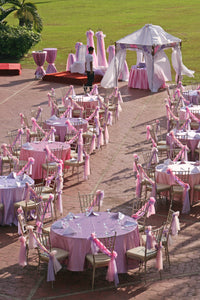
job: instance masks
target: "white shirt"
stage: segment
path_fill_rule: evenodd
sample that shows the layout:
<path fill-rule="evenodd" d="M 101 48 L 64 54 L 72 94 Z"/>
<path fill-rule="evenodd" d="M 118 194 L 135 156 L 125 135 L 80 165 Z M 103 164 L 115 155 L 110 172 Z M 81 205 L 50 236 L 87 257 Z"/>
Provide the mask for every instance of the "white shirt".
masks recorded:
<path fill-rule="evenodd" d="M 93 63 L 93 55 L 91 54 L 87 54 L 86 57 L 86 71 L 90 71 L 89 72 L 91 71 L 90 64 L 92 61 Z"/>

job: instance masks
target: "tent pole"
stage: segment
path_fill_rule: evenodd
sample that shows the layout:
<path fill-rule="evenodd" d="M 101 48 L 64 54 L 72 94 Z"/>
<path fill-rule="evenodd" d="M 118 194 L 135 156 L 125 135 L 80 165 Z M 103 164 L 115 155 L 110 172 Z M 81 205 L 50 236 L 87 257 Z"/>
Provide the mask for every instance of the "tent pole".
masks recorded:
<path fill-rule="evenodd" d="M 151 78 L 152 83 L 151 85 L 152 87 L 152 91 L 154 87 L 153 85 L 154 71 L 154 44 L 152 47 L 152 80 Z"/>
<path fill-rule="evenodd" d="M 118 87 L 118 76 L 117 67 L 116 58 L 117 52 L 116 41 L 115 44 L 115 58 L 114 62 L 115 76 L 115 87 Z"/>

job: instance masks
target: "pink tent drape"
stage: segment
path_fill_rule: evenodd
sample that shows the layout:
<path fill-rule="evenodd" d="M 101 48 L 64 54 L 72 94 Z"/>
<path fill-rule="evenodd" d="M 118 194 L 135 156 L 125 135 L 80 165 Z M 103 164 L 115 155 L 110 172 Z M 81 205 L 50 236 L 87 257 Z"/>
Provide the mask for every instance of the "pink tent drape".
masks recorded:
<path fill-rule="evenodd" d="M 97 31 L 95 35 L 97 38 L 97 54 L 98 66 L 102 66 L 107 67 L 108 65 L 106 55 L 105 48 L 104 37 L 105 39 L 106 35 L 104 35 L 102 31 L 98 31 L 98 33 Z"/>
<path fill-rule="evenodd" d="M 70 71 L 70 68 L 72 64 L 76 61 L 76 57 L 75 54 L 71 53 L 68 55 L 68 57 L 66 67 L 66 71 Z"/>
<path fill-rule="evenodd" d="M 110 64 L 112 60 L 115 55 L 115 46 L 114 45 L 110 45 L 107 49 L 107 51 L 109 55 L 108 60 L 108 64 Z"/>
<path fill-rule="evenodd" d="M 75 46 L 76 52 L 75 57 L 75 61 L 78 61 L 79 59 L 79 54 L 80 46 L 84 44 L 81 42 L 77 42 Z"/>
<path fill-rule="evenodd" d="M 94 48 L 93 55 L 93 64 L 95 68 L 98 66 L 97 56 L 96 55 L 94 42 L 93 35 L 94 37 L 94 32 L 91 30 L 90 30 L 86 32 L 87 40 L 87 45 L 88 47 L 91 46 Z"/>

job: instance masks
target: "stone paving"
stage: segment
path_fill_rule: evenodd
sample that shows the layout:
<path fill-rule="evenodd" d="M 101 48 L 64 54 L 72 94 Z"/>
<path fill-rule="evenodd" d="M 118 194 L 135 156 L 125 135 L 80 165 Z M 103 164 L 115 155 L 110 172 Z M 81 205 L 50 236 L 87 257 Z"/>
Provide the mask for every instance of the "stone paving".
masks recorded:
<path fill-rule="evenodd" d="M 22 268 L 18 266 L 19 241 L 16 227 L 10 226 L 0 227 L 0 300 L 11 299 L 103 299 L 160 299 L 174 299 L 178 297 L 182 299 L 200 299 L 200 290 L 198 282 L 200 278 L 199 231 L 200 208 L 198 202 L 191 210 L 190 215 L 180 215 L 181 230 L 178 236 L 173 239 L 173 243 L 170 247 L 171 268 L 169 269 L 165 263 L 161 281 L 154 267 L 154 262 L 149 262 L 146 284 L 144 282 L 143 274 L 138 272 L 138 269 L 131 270 L 126 274 L 119 274 L 120 285 L 116 288 L 105 280 L 105 271 L 98 270 L 95 280 L 95 290 L 91 291 L 91 269 L 83 272 L 71 272 L 64 268 L 57 274 L 53 289 L 50 283 L 46 283 L 46 268 L 37 273 L 37 255 L 35 251 L 31 251 L 28 267 Z M 63 197 L 64 215 L 70 211 L 75 213 L 79 212 L 78 191 L 86 193 L 99 189 L 104 190 L 105 195 L 102 210 L 109 208 L 113 211 L 119 211 L 131 215 L 132 201 L 135 196 L 135 180 L 133 174 L 133 153 L 141 154 L 143 150 L 150 147 L 146 141 L 146 126 L 157 119 L 161 121 L 162 126 L 166 126 L 164 99 L 167 95 L 165 90 L 155 94 L 147 91 L 128 89 L 127 84 L 120 82 L 119 87 L 124 101 L 119 120 L 109 128 L 110 143 L 91 156 L 91 163 L 92 173 L 88 181 L 77 182 L 77 176 L 66 173 L 64 182 Z M 48 104 L 47 94 L 53 86 L 56 89 L 64 85 L 45 82 L 40 80 L 34 80 L 34 70 L 22 70 L 22 75 L 10 77 L 0 77 L 0 116 L 1 120 L 0 143 L 8 142 L 6 131 L 20 127 L 19 112 L 27 113 L 39 105 L 43 108 L 43 120 L 51 114 Z M 165 219 L 169 206 L 164 202 L 157 205 L 157 213 L 149 218 L 148 223 L 157 226 L 161 225 Z M 82 88 L 75 86 L 76 93 L 82 93 Z M 181 210 L 180 206 L 175 204 L 173 210 Z M 105 92 L 101 87 L 100 92 L 103 96 Z"/>

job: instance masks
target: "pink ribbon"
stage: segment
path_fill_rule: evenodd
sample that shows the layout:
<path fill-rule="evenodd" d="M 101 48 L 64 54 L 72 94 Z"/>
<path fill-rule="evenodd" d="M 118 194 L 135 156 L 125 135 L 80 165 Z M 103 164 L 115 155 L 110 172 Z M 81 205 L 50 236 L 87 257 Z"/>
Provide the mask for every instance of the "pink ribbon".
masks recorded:
<path fill-rule="evenodd" d="M 179 215 L 181 213 L 178 211 L 176 212 L 174 212 L 173 215 L 172 225 L 171 229 L 172 231 L 172 235 L 178 235 L 178 231 L 180 231 Z"/>
<path fill-rule="evenodd" d="M 19 261 L 19 265 L 23 267 L 25 267 L 27 264 L 26 249 L 26 238 L 24 236 L 20 236 L 19 238 L 20 244 Z"/>
<path fill-rule="evenodd" d="M 159 270 L 157 271 L 163 270 L 163 264 L 162 249 L 162 242 L 160 242 L 159 245 L 156 245 L 157 252 L 156 261 L 156 268 Z"/>
<path fill-rule="evenodd" d="M 28 160 L 27 164 L 17 173 L 17 176 L 19 176 L 25 173 L 26 172 L 28 172 L 29 175 L 33 174 L 32 173 L 32 166 L 35 162 L 35 159 L 33 157 L 29 157 Z"/>
<path fill-rule="evenodd" d="M 90 210 L 95 206 L 102 206 L 104 197 L 104 191 L 100 190 L 97 190 L 93 200 L 88 209 L 89 210 Z"/>
<path fill-rule="evenodd" d="M 87 180 L 90 174 L 90 158 L 89 153 L 88 155 L 85 151 L 84 154 L 85 154 L 85 158 L 84 173 L 84 180 Z"/>

